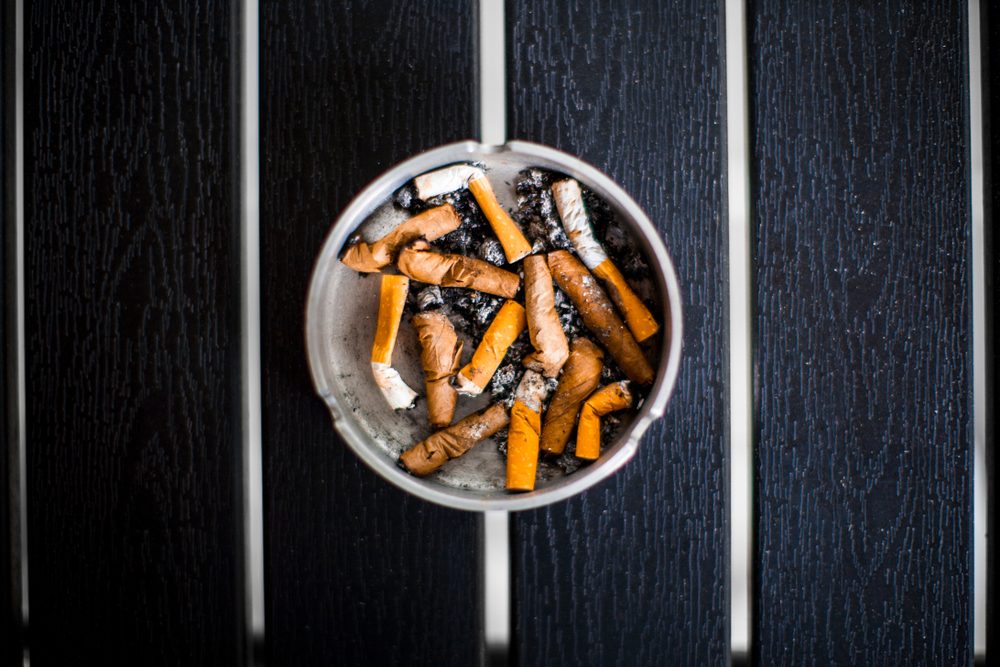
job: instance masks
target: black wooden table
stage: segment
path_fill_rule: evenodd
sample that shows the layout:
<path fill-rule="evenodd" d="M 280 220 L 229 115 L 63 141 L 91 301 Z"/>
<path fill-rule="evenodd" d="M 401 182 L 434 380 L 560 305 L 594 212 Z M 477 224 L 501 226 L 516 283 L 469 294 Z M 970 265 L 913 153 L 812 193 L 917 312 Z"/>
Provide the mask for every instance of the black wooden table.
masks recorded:
<path fill-rule="evenodd" d="M 32 664 L 478 664 L 483 655 L 481 517 L 412 499 L 374 475 L 339 441 L 308 377 L 302 331 L 303 305 L 313 259 L 331 223 L 358 189 L 397 161 L 435 145 L 480 136 L 477 0 L 314 2 L 260 2 L 260 417 L 262 426 L 264 635 L 255 639 L 248 620 L 246 429 L 244 166 L 243 4 L 236 0 L 3 3 L 3 256 L 3 388 L 0 525 L 0 664 L 16 664 L 28 648 Z M 968 15 L 963 3 L 890 1 L 877 6 L 754 0 L 746 5 L 750 177 L 753 521 L 751 660 L 758 664 L 969 664 L 973 657 L 973 408 L 971 148 Z M 727 53 L 723 1 L 574 2 L 507 0 L 504 14 L 507 136 L 557 146 L 607 171 L 649 212 L 676 262 L 685 305 L 684 359 L 667 415 L 648 432 L 635 460 L 606 482 L 564 503 L 511 516 L 512 663 L 524 665 L 721 665 L 730 662 L 730 475 L 730 423 L 730 276 L 726 71 L 741 54 Z M 983 7 L 984 37 L 1000 41 L 1000 21 Z M 987 254 L 987 285 L 996 277 L 997 261 Z M 1000 50 L 986 48 L 987 72 Z"/>

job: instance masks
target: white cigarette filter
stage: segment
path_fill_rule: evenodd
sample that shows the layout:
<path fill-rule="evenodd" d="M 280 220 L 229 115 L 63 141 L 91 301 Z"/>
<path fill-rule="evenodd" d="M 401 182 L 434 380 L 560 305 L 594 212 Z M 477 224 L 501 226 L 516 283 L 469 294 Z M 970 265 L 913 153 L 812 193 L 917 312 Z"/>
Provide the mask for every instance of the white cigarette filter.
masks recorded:
<path fill-rule="evenodd" d="M 584 203 L 581 189 L 578 182 L 573 179 L 566 179 L 552 184 L 552 191 L 554 200 L 565 230 L 574 248 L 584 264 L 588 269 L 593 270 L 607 259 L 607 254 L 594 235 Z"/>
<path fill-rule="evenodd" d="M 628 283 L 595 236 L 585 207 L 579 183 L 573 179 L 566 179 L 552 184 L 553 197 L 567 234 L 583 264 L 603 282 L 611 299 L 619 309 L 637 342 L 642 342 L 650 338 L 660 329 L 649 310 Z"/>
<path fill-rule="evenodd" d="M 418 176 L 414 180 L 414 184 L 417 190 L 417 196 L 423 200 L 465 188 L 472 177 L 484 175 L 481 169 L 467 164 L 457 164 Z"/>
<path fill-rule="evenodd" d="M 418 394 L 409 387 L 394 368 L 386 364 L 372 361 L 371 364 L 376 383 L 393 410 L 408 409 L 413 407 Z"/>
<path fill-rule="evenodd" d="M 417 394 L 402 379 L 397 371 L 391 367 L 392 356 L 408 290 L 409 281 L 407 276 L 383 274 L 380 289 L 379 307 L 376 331 L 371 354 L 371 364 L 376 383 L 393 410 L 413 408 Z"/>

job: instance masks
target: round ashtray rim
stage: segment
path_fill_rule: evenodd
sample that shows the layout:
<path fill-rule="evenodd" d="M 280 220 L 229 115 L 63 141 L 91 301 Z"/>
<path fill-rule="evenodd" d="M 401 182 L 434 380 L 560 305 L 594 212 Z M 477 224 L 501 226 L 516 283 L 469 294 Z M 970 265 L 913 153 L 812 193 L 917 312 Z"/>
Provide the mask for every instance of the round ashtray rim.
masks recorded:
<path fill-rule="evenodd" d="M 351 201 L 332 226 L 317 258 L 310 280 L 305 313 L 305 333 L 308 362 L 316 391 L 328 406 L 336 430 L 359 458 L 380 476 L 401 489 L 430 502 L 455 509 L 471 511 L 515 511 L 539 508 L 566 499 L 606 479 L 634 457 L 642 436 L 651 424 L 662 416 L 675 387 L 680 365 L 683 337 L 683 327 L 681 295 L 676 273 L 663 239 L 646 214 L 624 189 L 597 168 L 565 152 L 536 143 L 513 140 L 501 146 L 489 146 L 470 140 L 440 146 L 416 155 L 387 170 L 368 185 Z M 322 357 L 320 310 L 323 306 L 320 287 L 324 284 L 325 274 L 336 266 L 340 249 L 357 227 L 396 190 L 417 175 L 448 164 L 469 160 L 471 155 L 510 152 L 548 163 L 560 171 L 579 180 L 609 201 L 630 224 L 639 228 L 641 240 L 652 261 L 654 272 L 659 271 L 657 287 L 665 290 L 671 321 L 671 340 L 659 363 L 656 380 L 631 426 L 609 446 L 610 453 L 589 466 L 568 476 L 558 484 L 526 493 L 487 497 L 482 493 L 434 483 L 432 478 L 417 478 L 405 471 L 383 453 L 334 395 L 327 380 L 333 362 Z"/>

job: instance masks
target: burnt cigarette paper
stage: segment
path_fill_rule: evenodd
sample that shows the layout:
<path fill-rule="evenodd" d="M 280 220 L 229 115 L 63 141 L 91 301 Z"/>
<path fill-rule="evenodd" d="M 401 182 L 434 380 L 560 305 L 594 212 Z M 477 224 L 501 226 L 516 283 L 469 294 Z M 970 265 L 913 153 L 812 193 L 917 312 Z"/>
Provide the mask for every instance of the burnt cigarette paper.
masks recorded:
<path fill-rule="evenodd" d="M 501 403 L 495 403 L 484 410 L 466 417 L 455 424 L 432 435 L 415 445 L 400 456 L 400 461 L 407 470 L 418 476 L 425 476 L 437 470 L 448 460 L 461 456 L 478 443 L 494 434 L 509 423 L 509 415 L 505 406 Z"/>
<path fill-rule="evenodd" d="M 630 380 L 642 385 L 653 382 L 654 372 L 638 344 L 593 276 L 580 261 L 568 251 L 560 250 L 548 254 L 549 267 L 559 287 L 572 301 L 584 323 Z"/>
<path fill-rule="evenodd" d="M 543 373 L 546 377 L 556 377 L 569 355 L 569 346 L 555 307 L 554 290 L 551 277 L 545 257 L 541 255 L 531 255 L 523 260 L 526 316 L 530 339 L 536 351 L 523 359 L 524 365 L 530 369 Z"/>
<path fill-rule="evenodd" d="M 403 250 L 399 255 L 398 268 L 404 274 L 415 280 L 434 285 L 450 287 L 463 287 L 507 298 L 513 298 L 520 289 L 520 279 L 517 274 L 501 269 L 487 262 L 462 255 L 441 253 L 431 250 L 429 245 L 422 241 L 417 241 Z"/>
<path fill-rule="evenodd" d="M 349 247 L 340 260 L 347 266 L 359 272 L 377 272 L 396 261 L 396 257 L 402 248 L 418 239 L 432 241 L 458 228 L 462 221 L 450 203 L 430 209 L 412 217 L 396 227 L 383 237 L 371 244 L 361 241 Z"/>
<path fill-rule="evenodd" d="M 457 372 L 460 362 L 462 346 L 451 323 L 441 311 L 427 311 L 415 315 L 411 320 L 417 332 L 421 346 L 421 363 L 424 370 L 429 422 L 434 428 L 441 428 L 449 425 L 453 420 L 457 398 L 457 393 L 449 380 Z"/>

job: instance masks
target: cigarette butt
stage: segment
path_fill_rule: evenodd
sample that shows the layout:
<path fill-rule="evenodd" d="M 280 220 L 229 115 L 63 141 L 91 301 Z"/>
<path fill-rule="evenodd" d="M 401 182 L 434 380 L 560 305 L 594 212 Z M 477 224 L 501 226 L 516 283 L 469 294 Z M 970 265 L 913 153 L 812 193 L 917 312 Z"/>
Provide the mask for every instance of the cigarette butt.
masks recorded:
<path fill-rule="evenodd" d="M 464 287 L 507 298 L 513 298 L 520 289 L 520 279 L 517 274 L 501 269 L 487 262 L 462 255 L 433 252 L 424 241 L 416 241 L 399 254 L 398 267 L 401 272 L 411 278 L 428 284 L 453 287 Z"/>
<path fill-rule="evenodd" d="M 425 201 L 433 197 L 466 188 L 470 178 L 483 174 L 482 170 L 469 164 L 456 164 L 423 174 L 414 179 L 414 184 L 419 198 Z"/>
<path fill-rule="evenodd" d="M 635 339 L 616 312 L 613 305 L 585 266 L 568 251 L 560 250 L 548 254 L 549 267 L 559 287 L 570 299 L 577 309 L 584 323 L 609 353 L 630 380 L 642 385 L 652 383 L 654 376 L 653 370 Z"/>
<path fill-rule="evenodd" d="M 527 326 L 532 344 L 536 351 L 525 357 L 523 362 L 526 367 L 541 372 L 547 377 L 556 377 L 569 356 L 569 346 L 555 308 L 554 291 L 551 276 L 544 255 L 530 255 L 523 260 L 525 300 Z"/>
<path fill-rule="evenodd" d="M 380 289 L 379 309 L 375 336 L 371 354 L 371 364 L 376 383 L 393 409 L 409 408 L 413 406 L 417 394 L 405 384 L 397 371 L 391 367 L 392 355 L 407 294 L 409 281 L 405 276 L 383 274 Z"/>
<path fill-rule="evenodd" d="M 525 309 L 518 302 L 507 300 L 493 319 L 468 364 L 460 370 L 456 377 L 459 393 L 474 396 L 480 394 L 490 381 L 509 348 L 526 327 Z"/>
<path fill-rule="evenodd" d="M 649 310 L 633 290 L 594 235 L 583 199 L 579 183 L 573 179 L 566 179 L 552 184 L 553 197 L 568 236 L 585 266 L 603 281 L 612 300 L 624 316 L 627 325 L 638 342 L 643 342 L 656 333 L 659 327 Z"/>
<path fill-rule="evenodd" d="M 593 273 L 603 281 L 610 297 L 622 313 L 629 328 L 638 342 L 642 342 L 650 338 L 659 330 L 659 326 L 648 309 L 632 289 L 622 274 L 609 258 L 593 269 Z"/>
<path fill-rule="evenodd" d="M 596 460 L 600 454 L 601 438 L 601 417 L 612 412 L 629 407 L 632 402 L 632 397 L 627 385 L 627 380 L 607 385 L 596 391 L 587 399 L 581 410 L 577 432 L 576 450 L 575 457 L 587 460 Z"/>
<path fill-rule="evenodd" d="M 532 491 L 535 486 L 539 449 L 539 442 L 541 426 L 541 405 L 545 398 L 546 382 L 542 375 L 529 369 L 524 374 L 516 390 L 515 399 L 511 412 L 507 446 L 507 466 L 506 489 L 514 491 Z"/>
<path fill-rule="evenodd" d="M 531 253 L 531 246 L 517 225 L 499 203 L 491 186 L 485 174 L 473 175 L 468 182 L 468 186 L 504 249 L 508 263 L 514 263 Z"/>
<path fill-rule="evenodd" d="M 578 182 L 573 179 L 566 179 L 554 183 L 551 187 L 554 200 L 565 230 L 574 248 L 586 267 L 592 270 L 607 259 L 606 252 L 594 235 L 582 196 L 582 192 Z"/>
<path fill-rule="evenodd" d="M 424 370 L 429 422 L 435 428 L 447 427 L 453 420 L 457 398 L 457 393 L 449 379 L 458 371 L 462 346 L 449 319 L 441 311 L 428 311 L 416 315 L 410 320 L 417 331 L 422 350 L 421 361 Z"/>
<path fill-rule="evenodd" d="M 443 205 L 425 211 L 412 217 L 396 227 L 383 237 L 371 244 L 361 241 L 348 248 L 341 259 L 344 264 L 358 272 L 377 272 L 394 262 L 401 248 L 420 238 L 432 241 L 458 228 L 462 222 L 452 205 Z"/>
<path fill-rule="evenodd" d="M 562 371 L 556 391 L 545 413 L 544 425 L 541 434 L 540 449 L 548 453 L 559 454 L 563 452 L 575 425 L 580 406 L 599 384 L 603 363 L 603 351 L 589 340 L 585 338 L 576 338 L 571 342 L 569 357 Z"/>
<path fill-rule="evenodd" d="M 493 435 L 509 423 L 509 417 L 506 407 L 501 403 L 495 403 L 484 410 L 468 416 L 449 427 L 435 433 L 401 454 L 400 461 L 413 475 L 424 476 L 436 470 L 448 460 L 459 457 L 479 442 Z"/>

